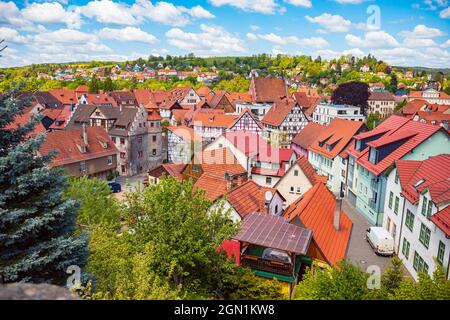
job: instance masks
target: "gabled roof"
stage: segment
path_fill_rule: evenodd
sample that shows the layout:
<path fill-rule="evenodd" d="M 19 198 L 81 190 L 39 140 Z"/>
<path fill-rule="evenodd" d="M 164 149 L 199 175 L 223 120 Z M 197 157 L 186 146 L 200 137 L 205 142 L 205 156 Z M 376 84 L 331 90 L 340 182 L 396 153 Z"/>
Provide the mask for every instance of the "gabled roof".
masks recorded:
<path fill-rule="evenodd" d="M 437 156 L 431 157 L 424 161 L 402 160 L 395 161 L 396 162 L 400 183 L 402 187 L 402 194 L 412 203 L 416 203 L 419 199 L 420 193 L 426 190 L 430 192 L 432 201 L 437 204 L 450 200 L 450 154 L 443 154 Z"/>
<path fill-rule="evenodd" d="M 52 95 L 63 104 L 68 105 L 72 104 L 76 104 L 78 103 L 78 99 L 82 94 L 83 93 L 78 93 L 74 90 L 66 89 L 54 89 L 47 91 Z"/>
<path fill-rule="evenodd" d="M 88 127 L 86 130 L 88 145 L 85 144 L 83 138 L 83 128 L 74 128 L 67 130 L 54 131 L 47 134 L 45 141 L 40 148 L 39 152 L 44 155 L 48 154 L 50 151 L 55 150 L 58 154 L 51 160 L 51 166 L 57 166 L 104 157 L 117 154 L 118 151 L 106 132 L 102 127 Z M 87 146 L 87 150 L 84 154 L 80 150 L 80 146 Z M 106 149 L 102 144 L 107 143 Z"/>
<path fill-rule="evenodd" d="M 448 236 L 450 236 L 450 206 L 445 207 L 445 208 L 431 216 L 431 219 L 436 226 L 440 229 Z"/>
<path fill-rule="evenodd" d="M 292 100 L 284 99 L 282 100 L 276 101 L 273 105 L 268 111 L 262 120 L 263 124 L 279 127 L 288 115 L 298 104 Z"/>
<path fill-rule="evenodd" d="M 241 166 L 236 158 L 229 148 L 221 148 L 205 151 L 207 150 L 200 151 L 196 153 L 194 159 L 195 163 L 200 164 L 204 172 L 212 174 L 222 178 L 224 178 L 226 173 L 232 176 L 243 174 L 247 171 Z"/>
<path fill-rule="evenodd" d="M 381 92 L 375 91 L 377 92 L 370 91 L 369 97 L 368 100 L 371 101 L 395 101 L 395 98 L 393 94 L 389 92 Z"/>
<path fill-rule="evenodd" d="M 263 128 L 259 120 L 253 113 L 248 110 L 248 108 L 244 108 L 239 115 L 238 115 L 234 118 L 234 122 L 229 126 L 231 128 L 246 114 L 255 122 L 260 129 L 264 129 Z"/>
<path fill-rule="evenodd" d="M 316 107 L 320 102 L 322 97 L 318 96 L 309 96 L 304 92 L 296 92 L 292 94 L 292 96 L 297 103 L 302 107 L 304 113 L 309 117 L 311 117 Z"/>
<path fill-rule="evenodd" d="M 307 159 L 306 157 L 302 156 L 301 157 L 297 159 L 296 163 L 300 168 L 312 185 L 314 185 L 319 182 L 326 183 L 328 178 L 326 176 L 322 176 L 318 175 L 314 168 L 311 164 Z M 295 166 L 294 164 L 289 170 L 289 171 L 293 169 Z"/>
<path fill-rule="evenodd" d="M 336 204 L 336 199 L 329 189 L 322 183 L 317 183 L 302 196 L 288 207 L 285 211 L 284 215 L 291 223 L 295 216 L 299 218 L 303 225 L 313 231 L 313 238 L 327 262 L 333 264 L 345 258 L 353 224 L 349 217 L 342 210 L 340 213 L 340 231 L 336 230 L 334 226 L 334 212 Z"/>
<path fill-rule="evenodd" d="M 413 100 L 407 103 L 400 111 L 404 116 L 411 117 L 416 114 L 418 110 L 423 107 L 423 106 L 428 104 L 428 102 L 424 100 L 418 100 Z"/>
<path fill-rule="evenodd" d="M 159 166 L 153 169 L 148 172 L 149 176 L 159 178 L 164 174 L 168 176 L 171 176 L 175 178 L 180 181 L 182 181 L 183 177 L 182 173 L 184 169 L 186 166 L 186 164 L 170 163 L 164 163 Z"/>
<path fill-rule="evenodd" d="M 151 91 L 148 89 L 134 89 L 133 92 L 135 98 L 138 104 L 138 105 L 147 106 L 150 102 Z"/>
<path fill-rule="evenodd" d="M 278 193 L 281 198 L 284 199 L 280 193 L 276 189 L 272 188 L 264 187 L 259 185 L 252 180 L 248 180 L 248 181 L 237 187 L 231 190 L 227 195 L 227 200 L 241 217 L 244 218 L 248 215 L 255 212 L 262 213 L 267 213 L 267 209 L 265 206 L 265 196 L 266 192 L 270 192 L 272 196 Z"/>
<path fill-rule="evenodd" d="M 312 231 L 309 229 L 296 226 L 288 223 L 285 218 L 278 216 L 256 214 L 258 213 L 252 213 L 245 218 L 240 227 L 240 230 L 237 235 L 232 238 L 236 240 L 253 244 L 264 247 L 277 249 L 301 255 L 306 255 L 312 236 Z"/>
<path fill-rule="evenodd" d="M 362 129 L 364 125 L 362 122 L 356 121 L 347 120 L 339 118 L 334 118 L 330 124 L 326 128 L 309 147 L 308 150 L 318 153 L 330 159 L 334 159 L 338 155 L 345 149 L 352 139 L 355 134 Z"/>
<path fill-rule="evenodd" d="M 40 104 L 46 108 L 62 108 L 62 103 L 51 94 L 49 92 L 45 91 L 38 91 L 36 92 L 24 92 L 19 95 L 18 98 L 20 100 L 30 99 L 32 101 L 36 101 Z"/>
<path fill-rule="evenodd" d="M 212 127 L 227 128 L 231 126 L 234 122 L 235 117 L 236 116 L 222 113 L 217 113 L 207 112 L 209 113 L 202 112 L 198 112 L 193 115 L 192 122 L 193 126 Z"/>
<path fill-rule="evenodd" d="M 224 177 L 220 177 L 214 174 L 208 173 L 204 173 L 196 182 L 194 186 L 196 190 L 199 188 L 205 191 L 205 195 L 209 200 L 214 201 L 218 198 L 222 196 L 228 191 L 227 186 L 228 188 L 228 183 Z"/>
<path fill-rule="evenodd" d="M 348 149 L 348 153 L 357 159 L 357 163 L 365 168 L 377 176 L 390 167 L 395 161 L 400 159 L 415 148 L 440 130 L 445 131 L 442 127 L 422 123 L 399 116 L 393 115 L 386 120 L 373 130 L 356 136 L 355 139 L 364 139 L 375 136 L 379 138 L 367 143 L 375 148 L 382 147 L 390 143 L 403 140 L 404 142 L 375 164 L 369 161 L 369 146 L 361 151 L 357 151 L 353 145 Z"/>
<path fill-rule="evenodd" d="M 202 138 L 199 134 L 195 133 L 193 129 L 183 125 L 180 126 L 168 126 L 167 129 L 168 130 L 175 134 L 187 142 L 196 141 L 200 141 L 203 139 Z"/>
<path fill-rule="evenodd" d="M 32 111 L 32 107 L 28 107 L 24 108 L 23 113 L 16 116 L 13 122 L 9 123 L 5 128 L 7 130 L 13 130 L 19 127 L 20 126 L 22 127 L 27 123 L 35 119 L 37 115 L 31 112 Z M 36 125 L 32 132 L 31 131 L 28 135 L 29 137 L 33 137 L 41 133 L 45 133 L 46 131 L 45 127 L 43 125 L 40 121 L 37 121 Z"/>
<path fill-rule="evenodd" d="M 292 143 L 297 145 L 304 149 L 308 149 L 314 142 L 327 128 L 326 126 L 318 124 L 314 122 L 310 122 L 301 130 L 300 130 L 298 134 L 292 139 Z"/>
<path fill-rule="evenodd" d="M 252 96 L 254 102 L 274 102 L 282 98 L 288 96 L 288 92 L 286 84 L 284 79 L 280 78 L 257 78 L 253 77 L 251 81 L 250 88 L 250 92 Z"/>

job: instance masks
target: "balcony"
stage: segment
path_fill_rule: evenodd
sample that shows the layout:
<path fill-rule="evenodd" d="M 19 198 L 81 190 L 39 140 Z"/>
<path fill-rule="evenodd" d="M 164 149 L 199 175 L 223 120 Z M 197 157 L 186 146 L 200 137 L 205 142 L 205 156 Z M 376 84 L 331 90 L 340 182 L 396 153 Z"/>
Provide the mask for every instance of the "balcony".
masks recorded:
<path fill-rule="evenodd" d="M 248 267 L 252 269 L 271 273 L 291 277 L 294 275 L 294 265 L 289 263 L 266 259 L 254 256 L 246 255 L 241 255 L 241 265 Z"/>

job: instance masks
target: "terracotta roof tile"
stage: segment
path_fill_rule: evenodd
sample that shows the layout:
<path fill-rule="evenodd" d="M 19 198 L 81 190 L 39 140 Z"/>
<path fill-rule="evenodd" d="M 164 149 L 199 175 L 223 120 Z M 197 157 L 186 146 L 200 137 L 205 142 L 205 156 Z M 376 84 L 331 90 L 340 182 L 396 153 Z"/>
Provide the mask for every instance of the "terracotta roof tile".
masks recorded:
<path fill-rule="evenodd" d="M 292 143 L 298 145 L 304 149 L 308 149 L 319 136 L 325 131 L 327 127 L 313 122 L 310 122 L 293 138 Z"/>
<path fill-rule="evenodd" d="M 252 78 L 250 88 L 250 92 L 254 102 L 275 102 L 283 97 L 287 97 L 288 95 L 287 87 L 284 79 L 280 78 Z"/>
<path fill-rule="evenodd" d="M 313 239 L 328 262 L 334 264 L 344 258 L 345 258 L 353 224 L 349 217 L 342 210 L 340 220 L 340 232 L 334 228 L 334 212 L 336 204 L 336 200 L 334 196 L 323 183 L 317 183 L 302 196 L 285 210 L 284 216 L 291 222 L 297 215 L 301 221 L 305 226 L 313 231 Z"/>
<path fill-rule="evenodd" d="M 40 149 L 41 154 L 47 154 L 54 149 L 58 154 L 52 159 L 51 166 L 59 166 L 71 163 L 83 161 L 117 154 L 118 151 L 106 132 L 102 127 L 88 127 L 86 130 L 88 141 L 87 145 L 84 144 L 83 137 L 83 128 L 73 128 L 69 130 L 54 131 L 47 134 L 46 138 Z M 81 152 L 79 146 L 87 146 L 87 151 L 84 153 Z M 102 143 L 107 142 L 107 146 L 105 149 Z"/>
<path fill-rule="evenodd" d="M 265 115 L 263 119 L 262 118 L 262 123 L 269 125 L 276 126 L 280 126 L 287 116 L 291 111 L 297 104 L 297 102 L 288 99 L 284 99 L 275 102 Z"/>
<path fill-rule="evenodd" d="M 450 206 L 447 206 L 447 207 L 436 213 L 431 217 L 431 219 L 436 225 L 439 228 L 448 236 L 450 236 Z"/>

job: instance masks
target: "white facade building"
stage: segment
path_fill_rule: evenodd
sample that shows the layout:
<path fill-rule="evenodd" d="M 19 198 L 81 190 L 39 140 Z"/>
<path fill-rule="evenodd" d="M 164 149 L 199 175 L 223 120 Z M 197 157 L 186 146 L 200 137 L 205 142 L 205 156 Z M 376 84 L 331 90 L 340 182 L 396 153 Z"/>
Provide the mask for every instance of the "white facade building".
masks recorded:
<path fill-rule="evenodd" d="M 317 106 L 313 114 L 313 121 L 319 124 L 324 125 L 328 125 L 335 118 L 337 118 L 354 121 L 364 122 L 365 116 L 361 112 L 360 107 L 346 105 L 326 104 L 322 103 Z"/>

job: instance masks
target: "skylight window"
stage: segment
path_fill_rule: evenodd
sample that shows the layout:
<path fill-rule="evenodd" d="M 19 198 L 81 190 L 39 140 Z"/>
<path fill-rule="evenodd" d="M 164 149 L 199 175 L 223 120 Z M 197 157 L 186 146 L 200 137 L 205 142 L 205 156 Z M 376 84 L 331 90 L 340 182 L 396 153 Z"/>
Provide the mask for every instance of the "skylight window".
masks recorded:
<path fill-rule="evenodd" d="M 415 187 L 413 188 L 416 188 L 425 182 L 425 179 L 420 179 L 420 180 L 416 182 L 413 186 Z"/>

